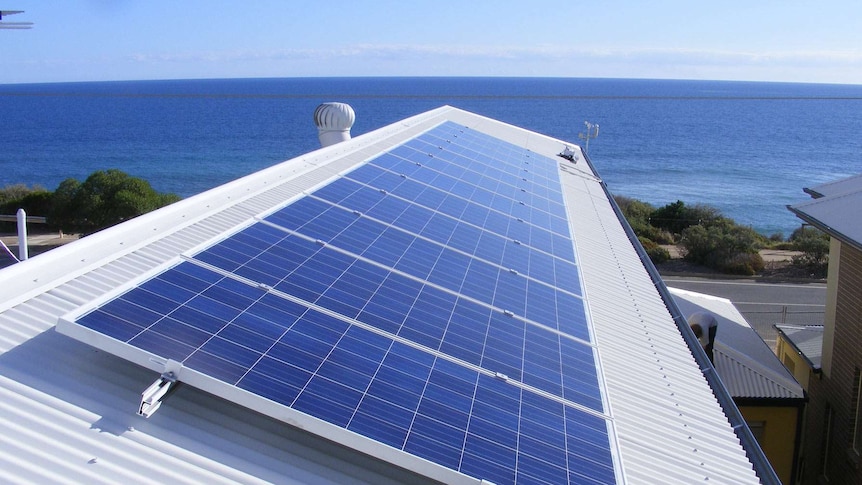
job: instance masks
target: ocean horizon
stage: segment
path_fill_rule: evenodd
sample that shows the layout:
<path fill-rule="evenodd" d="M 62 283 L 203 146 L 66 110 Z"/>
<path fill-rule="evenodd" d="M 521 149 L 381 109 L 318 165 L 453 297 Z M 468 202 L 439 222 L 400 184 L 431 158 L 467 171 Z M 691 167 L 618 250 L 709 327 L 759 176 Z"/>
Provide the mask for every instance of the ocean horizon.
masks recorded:
<path fill-rule="evenodd" d="M 69 176 L 81 180 L 94 171 L 116 168 L 149 181 L 157 190 L 187 197 L 320 147 L 312 116 L 320 102 L 339 101 L 352 105 L 358 117 L 351 133 L 354 137 L 436 107 L 450 105 L 578 145 L 585 120 L 600 125 L 599 136 L 589 143 L 589 157 L 612 193 L 661 206 L 678 200 L 717 207 L 723 214 L 766 235 L 787 235 L 802 224 L 785 206 L 808 199 L 802 189 L 862 172 L 862 85 L 622 79 L 523 78 L 290 78 L 91 82 L 0 85 L 2 149 L 0 153 L 0 187 L 20 183 L 53 189 Z"/>

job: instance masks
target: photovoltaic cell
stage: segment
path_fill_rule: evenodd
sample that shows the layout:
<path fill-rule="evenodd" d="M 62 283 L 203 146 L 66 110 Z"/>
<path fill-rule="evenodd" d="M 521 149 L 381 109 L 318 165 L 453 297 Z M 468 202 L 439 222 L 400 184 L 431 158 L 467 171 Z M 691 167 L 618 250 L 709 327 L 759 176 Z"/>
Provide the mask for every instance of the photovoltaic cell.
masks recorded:
<path fill-rule="evenodd" d="M 446 123 L 371 160 L 337 180 L 271 214 L 77 318 L 77 324 L 164 359 L 172 359 L 217 380 L 446 467 L 497 483 L 614 483 L 615 473 L 598 370 L 555 161 L 452 123 Z"/>

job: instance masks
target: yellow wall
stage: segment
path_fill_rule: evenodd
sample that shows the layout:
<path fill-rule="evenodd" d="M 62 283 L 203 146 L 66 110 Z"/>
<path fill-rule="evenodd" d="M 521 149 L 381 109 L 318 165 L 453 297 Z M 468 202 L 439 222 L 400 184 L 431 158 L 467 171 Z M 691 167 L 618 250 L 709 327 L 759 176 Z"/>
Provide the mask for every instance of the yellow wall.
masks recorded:
<path fill-rule="evenodd" d="M 762 438 L 758 441 L 760 445 L 782 482 L 789 485 L 794 463 L 794 449 L 796 442 L 796 437 L 798 413 L 798 408 L 785 406 L 781 407 L 751 406 L 740 406 L 739 408 L 746 422 L 765 422 Z"/>
<path fill-rule="evenodd" d="M 797 353 L 793 346 L 786 342 L 783 336 L 779 334 L 776 347 L 776 354 L 779 359 L 791 372 L 795 378 L 806 392 L 808 391 L 809 378 L 811 373 L 811 368 L 805 359 Z"/>

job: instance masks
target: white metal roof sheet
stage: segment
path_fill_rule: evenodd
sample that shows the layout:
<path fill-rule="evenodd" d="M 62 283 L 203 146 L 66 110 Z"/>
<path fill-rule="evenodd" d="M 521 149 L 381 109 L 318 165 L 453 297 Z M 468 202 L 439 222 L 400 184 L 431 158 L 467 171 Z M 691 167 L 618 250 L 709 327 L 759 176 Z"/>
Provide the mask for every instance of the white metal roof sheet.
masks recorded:
<path fill-rule="evenodd" d="M 715 315 L 718 322 L 715 347 L 715 367 L 723 383 L 734 398 L 755 398 L 804 399 L 804 394 L 801 386 L 731 302 L 727 299 L 674 288 L 668 288 L 685 316 L 700 311 L 707 311 Z"/>
<path fill-rule="evenodd" d="M 380 466 L 387 458 L 362 456 L 194 389 L 181 388 L 152 420 L 133 415 L 141 392 L 155 377 L 149 372 L 51 331 L 58 317 L 87 301 L 92 300 L 259 213 L 444 120 L 451 120 L 552 157 L 563 149 L 563 142 L 447 106 L 286 162 L 106 230 L 0 271 L 0 452 L 0 479 L 11 481 L 104 482 L 170 481 L 174 482 L 387 483 L 419 480 L 418 476 Z M 590 314 L 594 322 L 601 370 L 617 442 L 622 478 L 626 483 L 688 483 L 707 479 L 724 483 L 758 483 L 751 463 L 682 337 L 667 306 L 617 218 L 601 182 L 587 164 L 561 161 L 562 178 Z"/>
<path fill-rule="evenodd" d="M 862 218 L 858 218 L 858 208 L 862 206 L 862 174 L 823 185 L 807 190 L 821 197 L 787 207 L 802 219 L 846 243 L 862 248 Z"/>

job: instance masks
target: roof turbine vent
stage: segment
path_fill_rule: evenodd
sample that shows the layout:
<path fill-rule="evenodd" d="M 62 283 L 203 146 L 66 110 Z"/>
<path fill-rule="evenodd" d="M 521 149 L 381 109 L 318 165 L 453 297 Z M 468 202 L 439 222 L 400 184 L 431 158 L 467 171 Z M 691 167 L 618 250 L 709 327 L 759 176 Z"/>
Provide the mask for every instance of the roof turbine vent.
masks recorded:
<path fill-rule="evenodd" d="M 318 130 L 318 135 L 322 148 L 332 145 L 351 139 L 350 130 L 355 120 L 355 112 L 349 104 L 334 102 L 320 104 L 316 109 L 314 115 L 314 120 Z"/>

